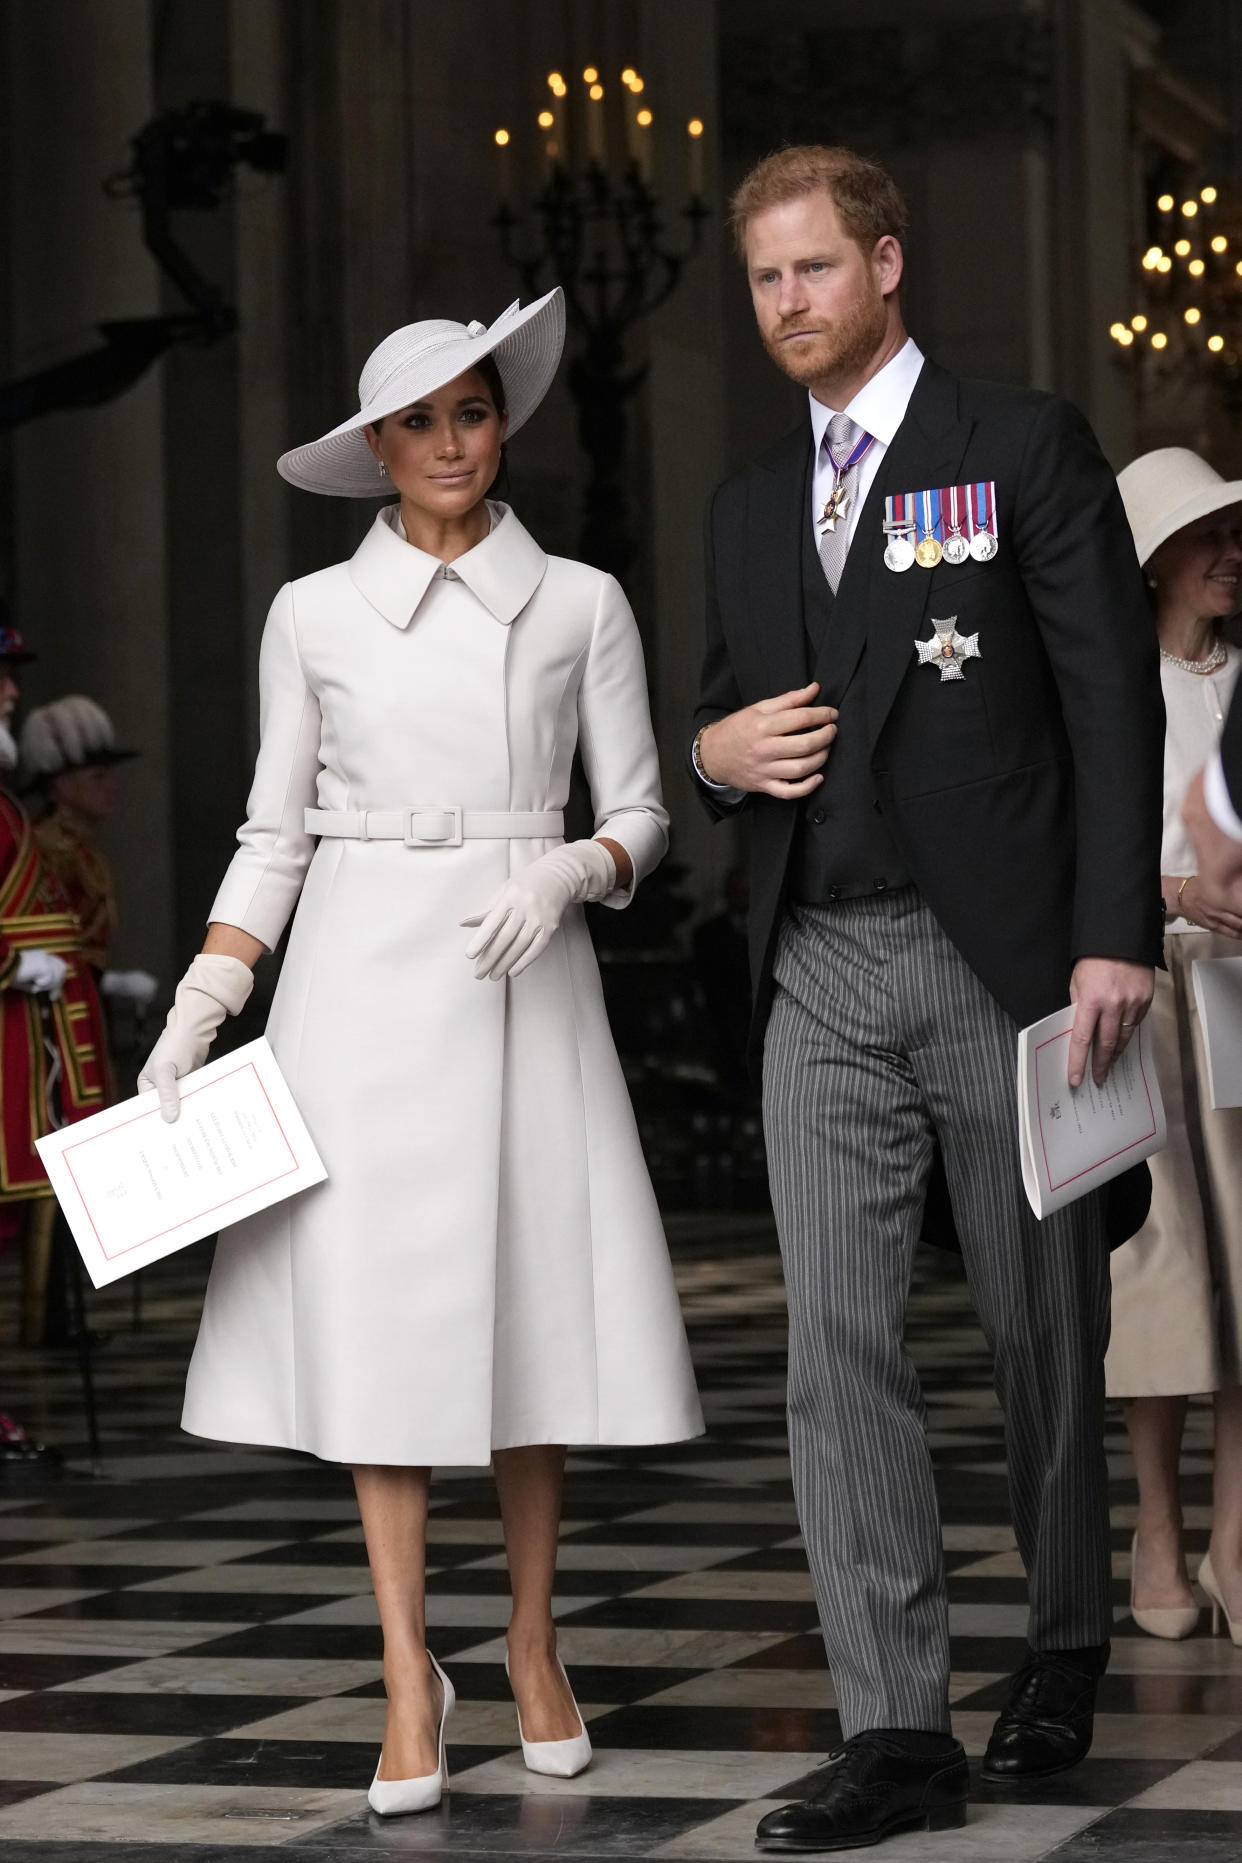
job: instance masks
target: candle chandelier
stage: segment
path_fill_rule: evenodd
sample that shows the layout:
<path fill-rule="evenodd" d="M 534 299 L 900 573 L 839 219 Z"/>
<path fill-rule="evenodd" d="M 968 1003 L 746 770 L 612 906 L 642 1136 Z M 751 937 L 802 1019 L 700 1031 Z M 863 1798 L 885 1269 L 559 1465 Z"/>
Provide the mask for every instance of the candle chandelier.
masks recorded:
<path fill-rule="evenodd" d="M 577 408 L 579 433 L 590 463 L 579 549 L 583 559 L 624 579 L 635 553 L 626 511 L 624 468 L 627 434 L 626 404 L 645 377 L 645 368 L 625 369 L 625 340 L 632 327 L 669 299 L 696 249 L 709 211 L 704 201 L 704 122 L 693 116 L 676 139 L 657 142 L 662 127 L 641 74 L 631 65 L 621 72 L 619 86 L 606 85 L 599 66 L 589 64 L 572 87 L 559 70 L 547 74 L 547 100 L 535 117 L 535 136 L 519 137 L 503 125 L 494 132 L 500 202 L 493 217 L 505 257 L 516 270 L 526 297 L 558 284 L 565 294 L 568 320 L 579 341 L 567 375 Z M 656 172 L 671 159 L 684 170 L 686 195 L 677 213 L 687 232 L 675 246 L 666 237 Z M 523 188 L 522 166 L 530 173 Z"/>
<path fill-rule="evenodd" d="M 1131 370 L 1140 397 L 1170 386 L 1207 386 L 1235 418 L 1242 416 L 1242 189 L 1210 183 L 1176 192 L 1164 188 L 1149 204 L 1145 246 L 1136 268 L 1136 308 L 1127 320 L 1115 320 L 1109 329 L 1120 361 Z"/>

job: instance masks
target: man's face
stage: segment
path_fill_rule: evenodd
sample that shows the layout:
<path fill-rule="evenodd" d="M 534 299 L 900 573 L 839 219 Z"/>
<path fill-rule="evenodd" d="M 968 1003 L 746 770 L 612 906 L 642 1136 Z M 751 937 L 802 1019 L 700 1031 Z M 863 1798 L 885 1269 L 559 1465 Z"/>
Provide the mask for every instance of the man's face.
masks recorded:
<path fill-rule="evenodd" d="M 108 766 L 89 765 L 63 772 L 54 779 L 50 786 L 52 798 L 57 804 L 69 807 L 91 822 L 101 822 L 111 818 L 117 804 L 119 789 L 116 771 Z"/>
<path fill-rule="evenodd" d="M 14 662 L 0 659 L 0 724 L 8 724 L 11 719 L 19 697 L 19 690 Z"/>
<path fill-rule="evenodd" d="M 862 366 L 878 350 L 888 329 L 888 295 L 895 289 L 901 274 L 901 250 L 898 241 L 885 235 L 868 254 L 842 229 L 833 200 L 825 189 L 770 207 L 751 217 L 746 234 L 748 278 L 761 337 L 771 357 L 783 371 L 804 387 Z"/>

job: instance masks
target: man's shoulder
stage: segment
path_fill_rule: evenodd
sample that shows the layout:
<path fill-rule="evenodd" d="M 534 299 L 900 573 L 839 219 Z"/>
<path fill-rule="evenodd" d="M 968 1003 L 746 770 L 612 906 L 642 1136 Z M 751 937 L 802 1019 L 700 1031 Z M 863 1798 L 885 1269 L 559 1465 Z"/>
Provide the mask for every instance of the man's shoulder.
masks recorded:
<path fill-rule="evenodd" d="M 1070 406 L 1063 398 L 1048 391 L 1027 385 L 979 377 L 959 376 L 957 380 L 962 409 L 980 416 L 1001 418 L 1036 419 L 1052 406 Z"/>
<path fill-rule="evenodd" d="M 937 367 L 937 373 L 956 387 L 959 414 L 982 424 L 1004 426 L 1016 431 L 1028 431 L 1045 420 L 1058 428 L 1086 425 L 1082 412 L 1066 397 L 1029 385 L 957 375 Z"/>

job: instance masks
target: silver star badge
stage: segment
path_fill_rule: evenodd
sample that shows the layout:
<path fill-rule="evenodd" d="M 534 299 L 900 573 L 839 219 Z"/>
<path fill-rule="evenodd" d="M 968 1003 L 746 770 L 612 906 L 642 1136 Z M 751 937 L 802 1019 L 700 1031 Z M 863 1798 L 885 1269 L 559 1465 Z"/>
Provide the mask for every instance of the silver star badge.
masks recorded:
<path fill-rule="evenodd" d="M 963 679 L 962 661 L 981 657 L 977 633 L 967 637 L 957 632 L 955 615 L 944 619 L 931 618 L 935 634 L 927 641 L 916 640 L 915 645 L 919 663 L 939 665 L 941 682 Z"/>

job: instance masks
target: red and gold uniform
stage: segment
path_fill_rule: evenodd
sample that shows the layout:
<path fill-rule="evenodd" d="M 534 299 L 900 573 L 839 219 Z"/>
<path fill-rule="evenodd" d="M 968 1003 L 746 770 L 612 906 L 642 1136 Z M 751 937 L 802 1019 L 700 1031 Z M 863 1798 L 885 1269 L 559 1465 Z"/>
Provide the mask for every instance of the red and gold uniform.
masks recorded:
<path fill-rule="evenodd" d="M 33 1141 L 52 1129 L 48 1082 L 54 1055 L 59 1061 L 56 1101 L 59 1121 L 72 1124 L 106 1104 L 106 1042 L 100 1002 L 84 948 L 83 930 L 42 857 L 28 815 L 13 797 L 0 789 L 0 1205 L 52 1195 Z M 10 988 L 23 951 L 38 948 L 60 956 L 69 968 L 59 1001 Z"/>
<path fill-rule="evenodd" d="M 74 810 L 62 804 L 35 824 L 35 835 L 45 867 L 58 884 L 66 904 L 78 920 L 82 935 L 82 954 L 96 975 L 108 969 L 116 924 L 115 890 L 110 865 L 92 841 L 89 826 L 83 824 Z"/>

